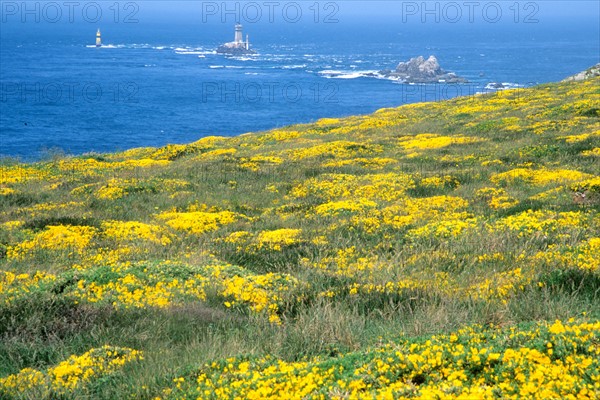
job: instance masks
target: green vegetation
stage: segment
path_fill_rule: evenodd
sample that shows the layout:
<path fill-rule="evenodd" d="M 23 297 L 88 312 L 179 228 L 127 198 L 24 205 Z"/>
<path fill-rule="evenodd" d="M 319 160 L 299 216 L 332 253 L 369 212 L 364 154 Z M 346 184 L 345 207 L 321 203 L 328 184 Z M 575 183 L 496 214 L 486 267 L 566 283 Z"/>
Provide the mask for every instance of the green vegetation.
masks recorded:
<path fill-rule="evenodd" d="M 33 399 L 54 398 L 435 398 L 473 397 L 506 398 L 597 398 L 600 392 L 600 77 L 585 81 L 543 85 L 536 88 L 379 110 L 372 115 L 333 119 L 231 138 L 211 137 L 189 144 L 74 157 L 56 156 L 49 160 L 27 164 L 5 159 L 0 167 L 0 397 Z"/>

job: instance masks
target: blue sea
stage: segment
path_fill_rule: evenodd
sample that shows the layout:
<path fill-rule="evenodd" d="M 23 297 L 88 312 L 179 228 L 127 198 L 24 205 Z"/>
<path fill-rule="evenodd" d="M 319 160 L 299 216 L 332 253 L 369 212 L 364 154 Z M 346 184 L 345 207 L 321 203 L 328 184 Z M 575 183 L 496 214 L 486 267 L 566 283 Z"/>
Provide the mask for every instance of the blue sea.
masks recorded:
<path fill-rule="evenodd" d="M 34 161 L 56 151 L 74 154 L 115 151 L 139 147 L 191 142 L 210 135 L 230 136 L 331 117 L 370 113 L 381 108 L 423 101 L 435 101 L 492 90 L 489 84 L 499 82 L 509 87 L 525 87 L 562 79 L 599 62 L 600 46 L 598 12 L 587 15 L 559 15 L 541 7 L 531 21 L 526 21 L 527 3 L 520 3 L 522 15 L 512 15 L 511 3 L 500 2 L 506 18 L 495 23 L 484 17 L 477 21 L 449 22 L 446 14 L 438 21 L 430 15 L 404 14 L 386 2 L 377 2 L 377 9 L 344 9 L 349 2 L 299 2 L 305 17 L 297 21 L 275 14 L 272 21 L 245 15 L 224 15 L 213 10 L 222 3 L 177 3 L 176 7 L 154 2 L 94 2 L 103 11 L 102 18 L 59 10 L 32 5 L 28 11 L 18 2 L 3 2 L 0 35 L 0 155 Z M 435 55 L 443 68 L 470 80 L 468 85 L 410 85 L 372 75 L 381 69 L 393 69 L 398 63 L 420 55 Z M 233 39 L 233 25 L 240 19 L 257 56 L 229 57 L 214 53 L 216 47 Z M 104 46 L 97 49 L 94 45 L 96 30 L 101 29 Z M 314 14 L 314 3 L 320 7 L 320 15 Z"/>

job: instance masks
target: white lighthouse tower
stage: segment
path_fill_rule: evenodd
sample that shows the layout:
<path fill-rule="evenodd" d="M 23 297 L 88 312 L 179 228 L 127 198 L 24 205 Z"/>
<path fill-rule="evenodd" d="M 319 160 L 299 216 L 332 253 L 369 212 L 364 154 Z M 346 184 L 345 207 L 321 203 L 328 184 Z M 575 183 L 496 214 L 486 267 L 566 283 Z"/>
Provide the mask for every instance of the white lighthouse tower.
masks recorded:
<path fill-rule="evenodd" d="M 100 47 L 102 46 L 102 42 L 100 29 L 98 29 L 96 36 L 96 47 Z"/>
<path fill-rule="evenodd" d="M 238 22 L 235 26 L 235 36 L 234 41 L 237 45 L 241 45 L 243 44 L 243 40 L 242 25 Z"/>

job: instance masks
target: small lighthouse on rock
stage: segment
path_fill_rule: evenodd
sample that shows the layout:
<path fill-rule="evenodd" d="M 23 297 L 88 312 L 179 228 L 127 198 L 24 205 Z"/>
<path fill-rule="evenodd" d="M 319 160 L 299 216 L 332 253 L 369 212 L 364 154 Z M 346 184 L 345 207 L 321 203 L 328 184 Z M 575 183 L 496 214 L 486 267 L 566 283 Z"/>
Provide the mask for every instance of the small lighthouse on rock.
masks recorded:
<path fill-rule="evenodd" d="M 245 42 L 243 38 L 242 26 L 239 22 L 235 26 L 235 34 L 233 42 L 226 43 L 221 46 L 215 51 L 220 54 L 235 55 L 246 55 L 257 54 L 254 50 L 250 49 L 249 38 L 247 34 Z"/>
<path fill-rule="evenodd" d="M 99 28 L 96 34 L 96 47 L 100 47 L 102 46 L 102 42 L 100 29 Z"/>

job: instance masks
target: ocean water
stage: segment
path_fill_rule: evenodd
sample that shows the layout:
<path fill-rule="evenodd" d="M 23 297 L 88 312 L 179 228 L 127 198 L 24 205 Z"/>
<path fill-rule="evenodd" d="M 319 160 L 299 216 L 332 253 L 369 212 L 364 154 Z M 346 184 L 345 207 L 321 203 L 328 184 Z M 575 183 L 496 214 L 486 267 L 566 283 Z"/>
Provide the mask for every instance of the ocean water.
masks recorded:
<path fill-rule="evenodd" d="M 489 90 L 490 82 L 503 82 L 512 87 L 523 87 L 559 80 L 597 63 L 599 55 L 598 20 L 527 24 L 403 24 L 393 17 L 377 20 L 356 18 L 331 24 L 301 23 L 245 23 L 243 27 L 258 55 L 246 57 L 227 57 L 213 52 L 218 45 L 233 38 L 233 21 L 203 24 L 191 18 L 180 21 L 155 18 L 145 23 L 90 23 L 86 22 L 32 23 L 3 17 L 0 38 L 0 154 L 28 160 L 37 159 L 56 149 L 72 154 L 115 151 L 129 148 L 191 142 L 208 135 L 229 136 L 330 117 L 369 113 L 381 108 L 421 101 L 432 101 Z M 443 68 L 469 79 L 468 85 L 409 85 L 368 75 L 382 69 L 393 69 L 397 63 L 419 55 L 436 55 Z M 93 45 L 97 28 L 101 28 L 105 46 L 96 49 Z"/>

